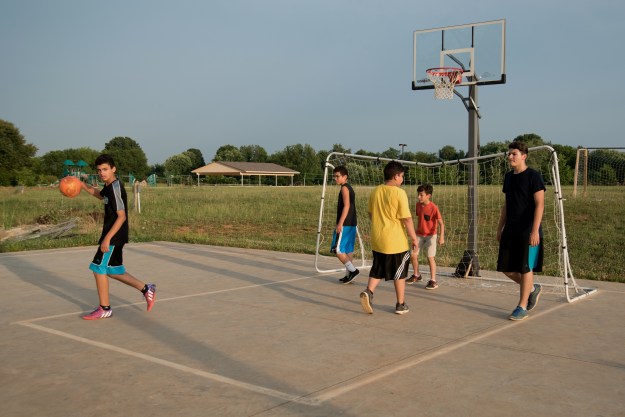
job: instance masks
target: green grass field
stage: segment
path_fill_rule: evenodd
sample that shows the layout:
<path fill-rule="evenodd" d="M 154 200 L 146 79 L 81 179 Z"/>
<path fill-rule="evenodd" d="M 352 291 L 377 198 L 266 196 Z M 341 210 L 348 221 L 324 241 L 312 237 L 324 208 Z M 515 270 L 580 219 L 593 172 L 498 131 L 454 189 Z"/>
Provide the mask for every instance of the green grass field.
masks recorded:
<path fill-rule="evenodd" d="M 128 188 L 130 209 L 131 241 L 173 241 L 305 253 L 314 253 L 322 187 L 233 187 L 168 187 L 144 188 L 141 194 L 141 215 L 133 210 L 132 193 Z M 572 268 L 575 278 L 625 282 L 625 259 L 620 256 L 625 226 L 625 187 L 613 187 L 590 194 L 587 198 L 571 198 L 572 190 L 564 190 L 565 222 Z M 79 218 L 78 226 L 67 236 L 55 239 L 37 238 L 18 241 L 5 240 L 0 245 L 0 252 L 94 245 L 100 234 L 103 210 L 100 201 L 84 193 L 73 199 L 65 198 L 54 188 L 26 188 L 22 191 L 12 188 L 0 188 L 0 205 L 2 225 L 5 231 L 19 226 L 37 223 L 54 224 L 74 218 Z M 485 216 L 497 216 L 499 205 L 481 207 Z M 447 260 L 443 255 L 438 262 L 442 265 L 455 266 L 458 260 L 455 255 Z M 483 231 L 481 238 L 491 240 L 494 234 Z M 449 228 L 454 227 L 454 221 L 447 215 L 446 222 Z M 461 201 L 465 193 L 460 192 L 457 198 Z M 439 193 L 434 197 L 443 200 L 443 196 Z M 337 190 L 331 189 L 328 194 L 335 194 Z"/>

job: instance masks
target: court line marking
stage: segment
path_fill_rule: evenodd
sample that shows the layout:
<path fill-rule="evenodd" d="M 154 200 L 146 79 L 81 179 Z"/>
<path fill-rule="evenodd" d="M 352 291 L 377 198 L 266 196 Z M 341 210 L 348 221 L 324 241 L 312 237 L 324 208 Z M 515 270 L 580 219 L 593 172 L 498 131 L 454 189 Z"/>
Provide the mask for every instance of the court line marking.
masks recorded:
<path fill-rule="evenodd" d="M 159 244 L 155 242 L 135 242 L 126 245 L 124 250 L 131 250 L 146 247 L 152 247 L 169 250 L 180 249 L 184 249 L 190 252 L 207 252 L 230 255 L 234 252 L 244 252 L 243 248 L 232 248 L 234 251 L 227 251 L 222 249 L 222 247 L 188 247 L 181 243 L 169 245 L 166 243 L 178 243 L 176 242 L 163 242 L 163 244 Z M 74 253 L 79 252 L 93 252 L 97 249 L 97 245 L 91 246 L 84 246 L 68 248 L 48 249 L 43 249 L 30 251 L 12 252 L 0 253 L 0 258 L 23 257 L 37 255 Z M 294 253 L 274 252 L 282 256 L 289 255 L 299 255 Z M 302 259 L 296 256 L 284 258 L 289 260 Z M 267 250 L 260 249 L 257 251 L 272 252 Z"/>
<path fill-rule="evenodd" d="M 333 384 L 336 388 L 330 387 L 311 393 L 301 395 L 284 393 L 273 389 L 237 380 L 220 375 L 204 371 L 116 346 L 92 340 L 36 324 L 32 320 L 13 323 L 94 346 L 130 356 L 218 382 L 228 384 L 236 387 L 287 401 L 310 406 L 316 406 L 359 388 L 436 358 L 449 354 L 459 349 L 472 344 L 515 326 L 524 324 L 510 321 L 495 325 L 488 330 L 475 333 L 449 342 L 393 364 L 370 371 L 352 378 L 352 382 L 342 381 Z M 556 311 L 568 305 L 568 303 L 562 303 L 532 316 L 531 320 Z M 43 318 L 33 320 L 43 320 Z"/>
<path fill-rule="evenodd" d="M 344 381 L 337 383 L 338 387 L 323 389 L 309 397 L 313 404 L 320 404 L 361 387 L 377 381 L 383 378 L 391 376 L 401 371 L 450 353 L 468 345 L 472 344 L 515 326 L 522 325 L 521 323 L 509 321 L 501 324 L 497 324 L 489 330 L 483 331 L 451 341 L 445 344 L 429 349 L 425 354 L 419 353 L 412 358 L 403 360 L 397 363 L 368 372 L 355 377 L 349 382 Z M 563 303 L 531 316 L 530 321 L 539 317 L 553 312 L 568 305 L 568 303 Z"/>
<path fill-rule="evenodd" d="M 20 325 L 97 347 L 140 359 L 222 383 L 228 384 L 239 388 L 269 396 L 289 402 L 294 402 L 307 405 L 318 405 L 312 400 L 308 399 L 305 395 L 289 394 L 269 388 L 253 384 L 194 368 L 116 346 L 81 337 L 34 323 L 34 322 L 63 317 L 79 315 L 84 312 L 75 312 L 35 318 L 11 323 Z M 321 273 L 310 276 L 300 277 L 279 281 L 211 291 L 159 299 L 159 303 L 195 297 L 262 287 L 309 279 L 321 276 Z M 116 309 L 145 304 L 143 302 L 118 305 Z"/>
<path fill-rule="evenodd" d="M 317 274 L 315 275 L 295 278 L 267 283 L 250 285 L 239 287 L 223 289 L 191 294 L 177 296 L 165 298 L 157 298 L 157 302 L 160 303 L 184 299 L 216 294 L 236 291 L 256 288 L 292 282 L 314 278 L 321 276 L 321 274 Z M 90 312 L 91 310 L 86 311 L 80 311 L 40 317 L 13 322 L 11 325 L 32 323 L 34 322 L 63 317 L 81 315 L 79 314 Z M 116 305 L 115 310 L 138 305 L 145 305 L 145 301 L 140 302 Z"/>
<path fill-rule="evenodd" d="M 238 388 L 277 398 L 289 402 L 294 402 L 309 405 L 315 405 L 314 402 L 304 396 L 295 394 L 289 394 L 269 388 L 245 382 L 230 378 L 217 374 L 201 370 L 159 358 L 112 345 L 85 338 L 29 322 L 22 322 L 21 325 L 40 331 L 55 335 L 99 348 L 104 349 L 143 360 L 163 366 L 218 382 L 234 386 Z"/>
<path fill-rule="evenodd" d="M 66 313 L 58 315 L 31 319 L 12 323 L 21 325 L 84 343 L 148 361 L 202 377 L 291 402 L 315 406 L 361 387 L 372 383 L 401 371 L 418 365 L 484 339 L 521 323 L 509 322 L 495 325 L 489 330 L 457 339 L 414 356 L 391 365 L 370 371 L 352 378 L 351 383 L 339 382 L 333 385 L 341 385 L 335 389 L 331 387 L 312 393 L 301 395 L 290 394 L 226 377 L 129 350 L 84 338 L 32 323 L 38 321 L 78 314 L 80 313 Z M 161 302 L 260 287 L 313 278 L 325 274 L 316 275 L 266 283 L 180 296 L 159 300 Z M 562 308 L 570 303 L 562 303 L 540 313 L 531 315 L 534 319 Z M 139 302 L 117 306 L 119 308 L 144 304 Z M 144 246 L 163 246 L 159 245 L 145 244 Z"/>

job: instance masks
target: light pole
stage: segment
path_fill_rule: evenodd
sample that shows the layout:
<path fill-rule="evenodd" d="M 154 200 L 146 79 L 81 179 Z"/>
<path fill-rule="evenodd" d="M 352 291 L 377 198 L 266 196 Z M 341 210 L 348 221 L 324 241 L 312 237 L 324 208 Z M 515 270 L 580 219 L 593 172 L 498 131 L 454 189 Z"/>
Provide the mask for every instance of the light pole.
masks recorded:
<path fill-rule="evenodd" d="M 401 152 L 400 159 L 403 158 L 404 149 L 407 145 L 408 144 L 404 144 L 400 143 L 399 145 L 401 148 Z"/>

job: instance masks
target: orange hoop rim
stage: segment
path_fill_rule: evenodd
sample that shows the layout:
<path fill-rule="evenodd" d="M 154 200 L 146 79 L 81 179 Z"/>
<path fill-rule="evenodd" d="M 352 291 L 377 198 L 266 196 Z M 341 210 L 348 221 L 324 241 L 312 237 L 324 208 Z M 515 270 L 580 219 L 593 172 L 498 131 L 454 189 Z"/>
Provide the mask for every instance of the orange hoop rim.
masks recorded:
<path fill-rule="evenodd" d="M 460 74 L 464 72 L 462 68 L 448 67 L 437 67 L 433 68 L 426 69 L 426 73 L 433 76 L 443 77 L 444 76 L 451 76 Z"/>

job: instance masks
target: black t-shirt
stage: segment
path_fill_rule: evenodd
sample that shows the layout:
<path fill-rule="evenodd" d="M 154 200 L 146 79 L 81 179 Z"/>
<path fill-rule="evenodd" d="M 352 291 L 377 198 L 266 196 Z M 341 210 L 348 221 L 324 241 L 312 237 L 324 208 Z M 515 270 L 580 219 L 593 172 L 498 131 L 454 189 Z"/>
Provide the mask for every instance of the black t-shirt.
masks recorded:
<path fill-rule="evenodd" d="M 110 230 L 117 219 L 117 210 L 124 210 L 126 215 L 126 219 L 118 232 L 112 237 L 110 244 L 115 245 L 124 244 L 128 242 L 128 222 L 127 197 L 126 191 L 122 183 L 117 179 L 107 186 L 106 184 L 99 194 L 103 197 L 104 207 L 104 220 L 102 233 L 98 244 L 102 243 L 103 239 Z"/>
<path fill-rule="evenodd" d="M 537 192 L 546 189 L 540 173 L 533 169 L 528 167 L 522 172 L 516 175 L 513 170 L 507 173 L 504 178 L 503 190 L 506 200 L 506 220 L 505 227 L 509 230 L 528 232 L 531 230 L 533 223 L 535 206 L 534 195 Z"/>
<path fill-rule="evenodd" d="M 347 216 L 342 226 L 357 226 L 357 219 L 355 201 L 355 193 L 350 184 L 346 183 L 341 186 L 341 190 L 339 193 L 337 208 L 337 214 L 336 221 L 337 225 L 342 213 L 344 206 L 343 200 L 341 192 L 343 187 L 347 188 L 349 192 L 349 199 L 350 205 Z"/>

